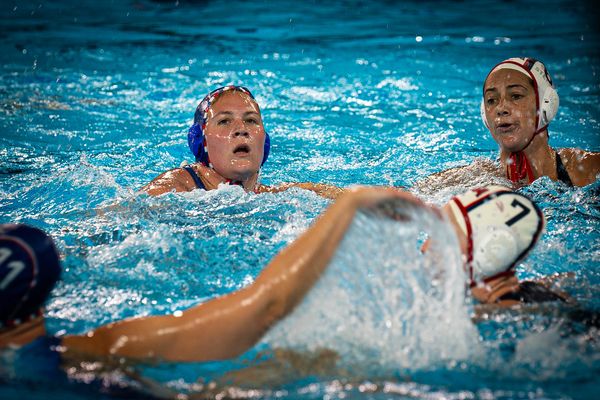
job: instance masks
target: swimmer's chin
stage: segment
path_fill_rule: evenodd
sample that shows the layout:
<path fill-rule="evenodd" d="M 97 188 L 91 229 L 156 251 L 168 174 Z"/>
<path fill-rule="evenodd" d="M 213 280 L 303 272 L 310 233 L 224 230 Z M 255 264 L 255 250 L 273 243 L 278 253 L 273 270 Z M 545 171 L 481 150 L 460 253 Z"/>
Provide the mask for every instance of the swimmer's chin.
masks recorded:
<path fill-rule="evenodd" d="M 511 132 L 512 133 L 504 133 L 500 134 L 496 133 L 496 140 L 499 145 L 503 150 L 511 152 L 515 152 L 521 150 L 522 144 L 519 136 Z"/>
<path fill-rule="evenodd" d="M 258 172 L 259 168 L 259 164 L 255 161 L 249 158 L 232 158 L 230 165 L 230 170 L 234 173 L 240 173 L 245 175 L 254 173 Z"/>
<path fill-rule="evenodd" d="M 236 181 L 245 181 L 254 177 L 259 172 L 259 168 L 257 165 L 257 163 L 247 159 L 233 159 L 230 163 L 229 167 L 225 173 L 221 174 L 224 178 Z"/>

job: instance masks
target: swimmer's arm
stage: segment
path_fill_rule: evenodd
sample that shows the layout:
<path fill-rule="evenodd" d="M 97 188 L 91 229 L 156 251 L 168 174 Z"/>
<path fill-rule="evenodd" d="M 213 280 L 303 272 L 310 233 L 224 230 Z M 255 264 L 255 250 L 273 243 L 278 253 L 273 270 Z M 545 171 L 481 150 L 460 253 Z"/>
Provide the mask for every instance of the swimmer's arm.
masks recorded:
<path fill-rule="evenodd" d="M 452 186 L 457 184 L 460 176 L 465 176 L 469 170 L 469 166 L 461 166 L 452 168 L 432 174 L 415 182 L 413 189 L 417 189 L 419 192 L 426 193 L 439 191 L 447 186 Z"/>
<path fill-rule="evenodd" d="M 450 186 L 454 186 L 471 185 L 475 177 L 481 176 L 483 174 L 498 177 L 504 177 L 497 163 L 488 159 L 477 159 L 471 164 L 452 168 L 432 174 L 415 182 L 413 188 L 422 193 L 434 193 Z"/>
<path fill-rule="evenodd" d="M 344 191 L 345 189 L 340 188 L 333 185 L 326 184 L 320 183 L 315 183 L 306 182 L 302 183 L 286 183 L 271 187 L 261 186 L 259 192 L 268 192 L 275 193 L 284 191 L 294 187 L 297 187 L 305 190 L 309 190 L 314 192 L 318 195 L 325 198 L 333 200 L 337 199 Z"/>
<path fill-rule="evenodd" d="M 357 209 L 374 205 L 391 198 L 400 197 L 419 203 L 412 195 L 388 188 L 362 188 L 352 190 L 342 196 L 325 211 L 309 229 L 274 258 L 251 285 L 227 295 L 219 297 L 186 310 L 179 316 L 172 315 L 145 317 L 116 322 L 99 328 L 85 335 L 64 337 L 63 344 L 68 351 L 103 356 L 112 355 L 143 359 L 157 359 L 173 361 L 201 361 L 223 359 L 237 356 L 252 347 L 273 324 L 291 312 L 317 280 L 330 261 L 350 224 Z"/>

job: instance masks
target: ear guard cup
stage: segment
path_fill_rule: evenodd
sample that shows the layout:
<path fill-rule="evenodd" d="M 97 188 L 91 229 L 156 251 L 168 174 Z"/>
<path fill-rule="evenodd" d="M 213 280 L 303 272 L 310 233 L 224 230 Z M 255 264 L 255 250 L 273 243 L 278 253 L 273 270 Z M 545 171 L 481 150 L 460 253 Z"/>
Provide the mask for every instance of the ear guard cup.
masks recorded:
<path fill-rule="evenodd" d="M 193 124 L 188 131 L 188 145 L 191 151 L 195 156 L 195 160 L 204 164 L 207 164 L 207 160 L 204 141 L 204 137 L 203 132 L 199 124 Z"/>
<path fill-rule="evenodd" d="M 261 167 L 266 162 L 270 152 L 270 137 L 268 133 L 266 131 L 265 134 L 265 140 L 263 150 L 263 159 L 261 163 Z"/>
<path fill-rule="evenodd" d="M 518 249 L 518 242 L 513 232 L 507 227 L 501 225 L 497 225 L 492 227 L 487 227 L 473 234 L 481 236 L 478 240 L 478 244 L 473 253 L 472 277 L 477 281 L 483 280 L 484 278 L 496 275 L 502 272 L 506 269 L 506 260 L 517 259 L 519 254 Z"/>
<path fill-rule="evenodd" d="M 487 121 L 487 118 L 485 112 L 485 106 L 484 99 L 482 99 L 482 100 L 480 103 L 480 112 L 481 118 L 485 126 L 489 129 L 490 129 L 490 127 Z"/>
<path fill-rule="evenodd" d="M 557 92 L 554 87 L 547 87 L 541 97 L 540 104 L 540 126 L 538 129 L 549 124 L 554 118 L 556 116 L 559 105 L 559 97 Z"/>

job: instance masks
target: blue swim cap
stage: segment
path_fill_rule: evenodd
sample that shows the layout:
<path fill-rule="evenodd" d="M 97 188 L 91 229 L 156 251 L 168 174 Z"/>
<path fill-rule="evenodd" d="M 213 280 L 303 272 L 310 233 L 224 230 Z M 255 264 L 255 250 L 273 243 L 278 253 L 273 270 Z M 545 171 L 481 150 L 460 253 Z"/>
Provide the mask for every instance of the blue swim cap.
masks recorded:
<path fill-rule="evenodd" d="M 39 229 L 19 224 L 0 225 L 0 327 L 18 325 L 41 313 L 41 308 L 60 276 L 61 269 L 58 254 L 51 238 Z"/>
<path fill-rule="evenodd" d="M 255 99 L 251 92 L 243 86 L 230 85 L 224 86 L 214 90 L 204 97 L 197 107 L 194 116 L 194 122 L 188 131 L 188 144 L 191 151 L 194 155 L 197 162 L 200 162 L 206 166 L 211 167 L 205 141 L 204 130 L 206 126 L 208 111 L 219 95 L 224 92 L 233 90 L 247 94 L 250 98 Z M 266 161 L 270 151 L 270 136 L 265 131 L 265 141 L 263 151 L 263 157 L 261 167 Z"/>

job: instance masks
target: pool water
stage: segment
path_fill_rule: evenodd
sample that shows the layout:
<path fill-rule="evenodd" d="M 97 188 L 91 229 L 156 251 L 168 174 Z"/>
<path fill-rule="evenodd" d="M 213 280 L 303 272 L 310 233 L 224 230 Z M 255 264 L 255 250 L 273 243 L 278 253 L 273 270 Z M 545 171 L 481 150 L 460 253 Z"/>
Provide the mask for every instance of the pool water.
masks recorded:
<path fill-rule="evenodd" d="M 54 237 L 63 257 L 64 273 L 46 308 L 50 334 L 78 333 L 120 318 L 173 312 L 249 284 L 278 251 L 304 231 L 329 202 L 299 188 L 278 194 L 248 194 L 236 187 L 149 198 L 137 190 L 162 172 L 192 160 L 185 138 L 197 102 L 210 90 L 229 83 L 246 85 L 257 97 L 272 144 L 271 154 L 261 174 L 262 183 L 321 182 L 342 186 L 368 184 L 410 187 L 433 172 L 497 155 L 497 147 L 478 117 L 482 80 L 496 62 L 512 56 L 531 56 L 545 61 L 560 94 L 560 112 L 550 128 L 551 145 L 600 151 L 600 36 L 596 23 L 600 13 L 591 3 L 559 1 L 480 1 L 451 3 L 374 1 L 297 2 L 185 1 L 10 1 L 0 4 L 0 223 L 19 222 L 41 227 Z M 244 356 L 228 362 L 142 365 L 104 365 L 93 362 L 67 366 L 70 381 L 49 375 L 43 350 L 0 354 L 0 398 L 15 398 L 166 397 L 177 395 L 271 398 L 486 398 L 594 398 L 600 390 L 599 332 L 569 320 L 557 307 L 495 313 L 471 323 L 473 305 L 456 294 L 456 286 L 447 285 L 429 301 L 430 288 L 409 262 L 390 280 L 391 265 L 410 249 L 393 228 L 364 216 L 352 228 L 369 234 L 350 234 L 330 270 L 297 311 Z M 539 203 L 548 219 L 547 233 L 518 271 L 522 279 L 571 272 L 559 285 L 588 310 L 600 310 L 600 217 L 598 184 L 571 190 L 545 178 L 522 190 Z M 453 185 L 423 197 L 438 205 L 466 187 Z M 275 357 L 269 352 L 279 346 L 304 354 L 303 370 L 291 354 Z M 335 350 L 338 361 L 312 355 L 324 348 Z M 435 223 L 422 214 L 417 223 L 430 228 Z M 458 280 L 450 261 L 443 272 Z M 446 261 L 457 255 L 445 248 Z M 360 265 L 368 265 L 368 274 L 361 275 Z M 475 184 L 490 178 L 473 176 Z"/>

